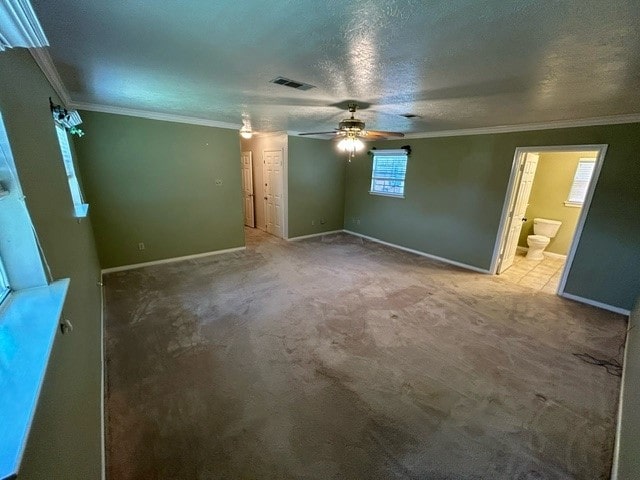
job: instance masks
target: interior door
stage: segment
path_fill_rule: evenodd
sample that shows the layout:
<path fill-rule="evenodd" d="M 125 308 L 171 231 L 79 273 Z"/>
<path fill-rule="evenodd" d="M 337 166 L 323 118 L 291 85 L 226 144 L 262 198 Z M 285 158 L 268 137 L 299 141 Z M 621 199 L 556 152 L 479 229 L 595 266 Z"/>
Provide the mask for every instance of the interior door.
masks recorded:
<path fill-rule="evenodd" d="M 538 162 L 539 155 L 534 153 L 526 153 L 521 163 L 510 206 L 506 227 L 506 236 L 504 242 L 497 273 L 503 272 L 513 264 L 514 259 L 523 223 L 526 219 L 525 216 L 529 198 Z"/>
<path fill-rule="evenodd" d="M 253 175 L 252 152 L 241 152 L 242 183 L 243 193 L 244 217 L 244 225 L 251 227 L 255 227 L 255 215 L 254 198 Z"/>
<path fill-rule="evenodd" d="M 283 155 L 281 150 L 274 150 L 270 151 L 264 151 L 264 162 L 265 204 L 266 232 L 282 238 L 283 234 Z"/>

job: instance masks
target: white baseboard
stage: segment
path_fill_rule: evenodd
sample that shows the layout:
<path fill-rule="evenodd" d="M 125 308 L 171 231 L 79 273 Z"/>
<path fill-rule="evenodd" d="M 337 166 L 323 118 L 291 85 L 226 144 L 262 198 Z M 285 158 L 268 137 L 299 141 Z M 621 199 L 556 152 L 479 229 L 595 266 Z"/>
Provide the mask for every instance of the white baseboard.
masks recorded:
<path fill-rule="evenodd" d="M 289 238 L 287 240 L 291 242 L 292 241 L 298 241 L 310 238 L 338 233 L 341 233 L 345 231 L 341 229 L 339 230 L 327 231 L 318 233 L 301 236 Z"/>
<path fill-rule="evenodd" d="M 629 338 L 630 338 L 629 331 L 633 326 L 629 324 L 627 331 L 626 339 L 625 340 L 622 372 L 620 384 L 620 389 L 616 422 L 616 428 L 612 466 L 610 480 L 625 480 L 619 478 L 620 459 L 621 439 L 623 418 L 623 414 L 627 414 L 630 412 L 625 412 L 625 401 L 624 403 L 625 387 L 627 383 L 631 381 L 627 378 L 628 374 Z"/>
<path fill-rule="evenodd" d="M 440 257 L 416 250 L 388 242 L 372 237 L 348 230 L 344 230 L 343 232 L 356 236 L 397 249 L 405 251 L 418 255 L 426 257 L 431 259 L 466 269 L 486 274 L 492 273 L 488 270 L 451 260 L 446 258 Z"/>
<path fill-rule="evenodd" d="M 209 256 L 222 254 L 245 250 L 246 246 L 232 248 L 214 251 L 178 257 L 176 257 L 147 262 L 127 265 L 102 269 L 102 274 L 110 273 L 135 269 L 144 267 L 157 265 L 177 262 L 185 260 L 195 259 Z"/>
<path fill-rule="evenodd" d="M 549 258 L 552 258 L 564 260 L 566 261 L 567 257 L 567 255 L 564 255 L 551 252 L 545 252 L 547 251 L 543 252 L 543 255 Z"/>
<path fill-rule="evenodd" d="M 567 255 L 558 254 L 556 253 L 544 251 L 543 253 L 544 257 L 561 259 L 566 261 Z M 522 252 L 528 252 L 529 248 L 527 247 L 517 246 L 517 251 Z"/>
<path fill-rule="evenodd" d="M 621 314 L 626 316 L 630 316 L 630 311 L 619 307 L 617 307 L 575 295 L 563 292 L 558 294 L 564 298 L 593 306 L 607 310 L 612 312 Z"/>

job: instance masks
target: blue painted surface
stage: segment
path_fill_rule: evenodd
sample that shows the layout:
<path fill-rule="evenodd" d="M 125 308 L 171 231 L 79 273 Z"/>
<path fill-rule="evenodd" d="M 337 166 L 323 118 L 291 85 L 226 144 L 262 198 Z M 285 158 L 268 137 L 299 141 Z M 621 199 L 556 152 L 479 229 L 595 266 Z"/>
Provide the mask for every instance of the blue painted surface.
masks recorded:
<path fill-rule="evenodd" d="M 0 479 L 10 478 L 17 474 L 48 363 L 69 283 L 68 278 L 54 282 L 48 286 L 33 288 L 12 293 L 0 310 Z"/>

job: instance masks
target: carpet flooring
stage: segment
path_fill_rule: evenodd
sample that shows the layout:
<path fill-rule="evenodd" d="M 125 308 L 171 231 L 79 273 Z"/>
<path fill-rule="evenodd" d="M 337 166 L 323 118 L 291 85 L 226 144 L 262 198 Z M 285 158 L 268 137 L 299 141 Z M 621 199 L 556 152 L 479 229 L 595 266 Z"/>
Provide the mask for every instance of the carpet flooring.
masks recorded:
<path fill-rule="evenodd" d="M 487 275 L 477 274 L 341 233 L 290 243 L 251 229 L 247 233 L 247 250 L 105 275 L 107 470 L 109 480 L 156 479 L 609 479 L 620 378 L 574 355 L 585 353 L 597 358 L 620 358 L 626 330 L 626 318 Z"/>

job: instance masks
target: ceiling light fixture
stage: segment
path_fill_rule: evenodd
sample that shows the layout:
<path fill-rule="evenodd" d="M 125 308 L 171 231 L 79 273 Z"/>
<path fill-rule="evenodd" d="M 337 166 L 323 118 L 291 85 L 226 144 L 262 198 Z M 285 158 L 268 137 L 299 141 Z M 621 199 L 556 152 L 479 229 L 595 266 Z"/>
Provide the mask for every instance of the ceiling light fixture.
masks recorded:
<path fill-rule="evenodd" d="M 245 125 L 240 129 L 240 136 L 245 139 L 251 139 L 253 134 L 251 128 Z"/>
<path fill-rule="evenodd" d="M 356 132 L 348 132 L 346 137 L 339 141 L 337 145 L 338 149 L 339 149 L 349 154 L 348 155 L 349 161 L 355 156 L 356 152 L 361 151 L 365 146 L 363 141 L 358 138 Z"/>

